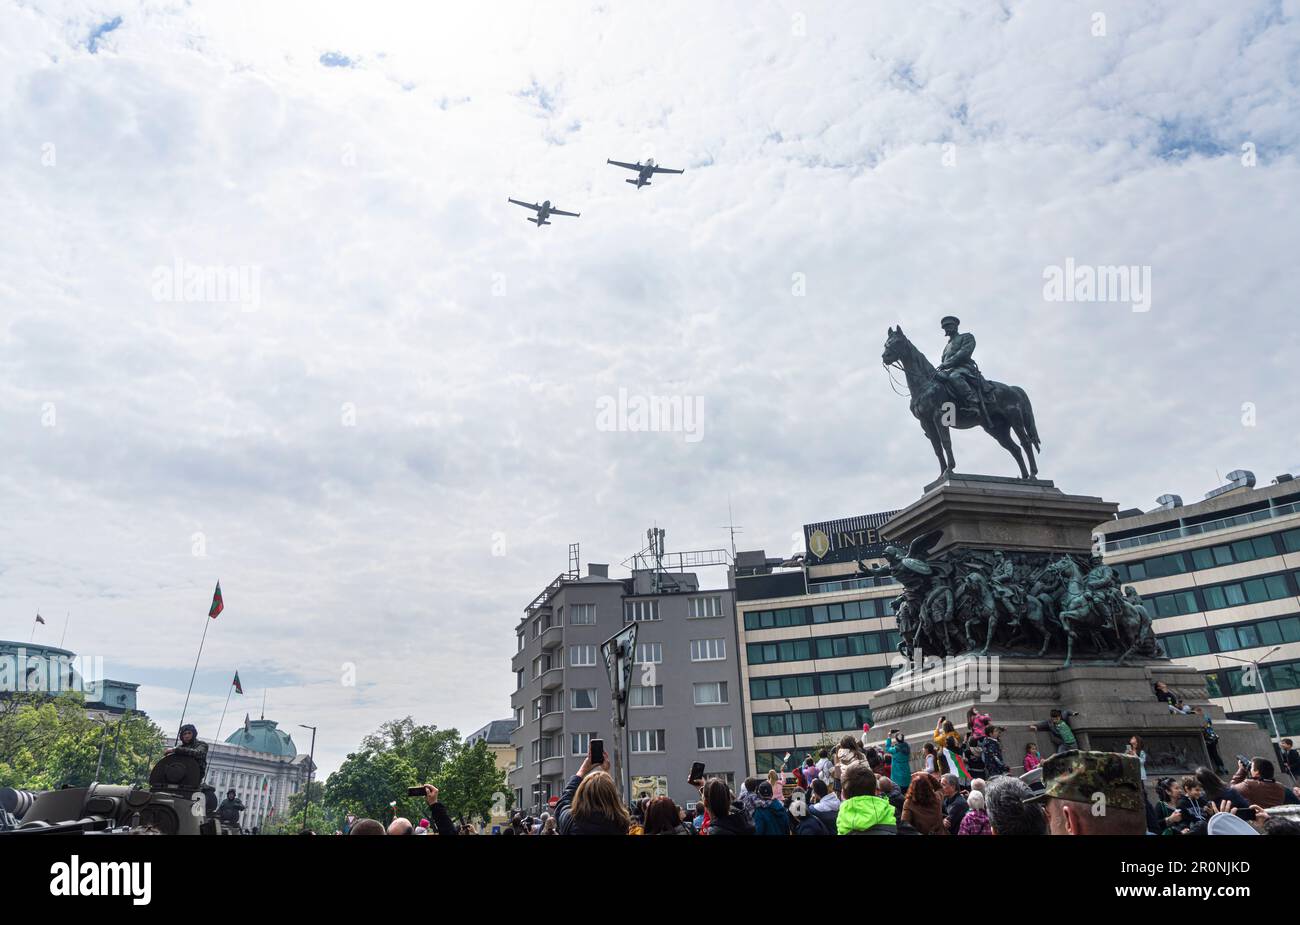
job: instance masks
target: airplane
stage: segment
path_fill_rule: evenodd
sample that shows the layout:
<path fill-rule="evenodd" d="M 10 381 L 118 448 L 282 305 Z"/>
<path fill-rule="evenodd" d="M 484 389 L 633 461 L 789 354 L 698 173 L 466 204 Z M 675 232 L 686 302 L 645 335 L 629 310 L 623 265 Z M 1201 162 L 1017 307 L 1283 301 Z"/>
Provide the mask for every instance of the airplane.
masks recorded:
<path fill-rule="evenodd" d="M 558 215 L 574 217 L 579 217 L 580 213 L 567 212 L 553 207 L 550 200 L 545 200 L 542 204 L 530 203 L 510 198 L 509 202 L 537 211 L 537 217 L 529 217 L 527 220 L 536 224 L 539 228 L 544 225 L 551 224 L 547 219 L 552 215 Z"/>
<path fill-rule="evenodd" d="M 638 171 L 637 179 L 628 179 L 624 182 L 633 183 L 639 190 L 642 186 L 651 185 L 650 177 L 654 174 L 682 174 L 685 170 L 663 168 L 656 165 L 653 159 L 647 159 L 644 165 L 639 162 L 635 164 L 614 161 L 607 159 L 607 164 L 618 166 L 626 169 Z"/>

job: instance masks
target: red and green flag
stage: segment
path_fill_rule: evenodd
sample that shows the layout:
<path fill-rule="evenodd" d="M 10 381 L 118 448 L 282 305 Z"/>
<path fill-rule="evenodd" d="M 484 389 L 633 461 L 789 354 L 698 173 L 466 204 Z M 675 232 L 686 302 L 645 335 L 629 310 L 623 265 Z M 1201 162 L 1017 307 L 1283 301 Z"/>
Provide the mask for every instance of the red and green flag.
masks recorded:
<path fill-rule="evenodd" d="M 209 613 L 210 618 L 215 619 L 224 610 L 224 605 L 219 581 L 218 580 L 214 593 Z"/>
<path fill-rule="evenodd" d="M 948 764 L 949 771 L 958 777 L 961 783 L 969 783 L 971 780 L 971 776 L 962 759 L 951 750 L 946 747 L 942 750 Z"/>
<path fill-rule="evenodd" d="M 234 690 L 242 695 L 244 693 L 239 676 L 237 671 L 236 671 L 233 678 L 232 683 Z"/>

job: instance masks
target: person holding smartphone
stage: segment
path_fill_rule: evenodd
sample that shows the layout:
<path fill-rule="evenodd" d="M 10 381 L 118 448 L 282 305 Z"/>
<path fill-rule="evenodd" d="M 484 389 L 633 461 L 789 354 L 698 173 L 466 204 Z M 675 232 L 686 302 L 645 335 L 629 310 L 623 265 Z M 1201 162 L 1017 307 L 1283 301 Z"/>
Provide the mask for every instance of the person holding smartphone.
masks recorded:
<path fill-rule="evenodd" d="M 609 773 L 610 763 L 601 739 L 594 738 L 590 741 L 588 753 L 577 773 L 567 784 L 556 807 L 557 829 L 560 835 L 627 835 L 631 827 L 631 818 L 620 797 L 617 786 Z"/>

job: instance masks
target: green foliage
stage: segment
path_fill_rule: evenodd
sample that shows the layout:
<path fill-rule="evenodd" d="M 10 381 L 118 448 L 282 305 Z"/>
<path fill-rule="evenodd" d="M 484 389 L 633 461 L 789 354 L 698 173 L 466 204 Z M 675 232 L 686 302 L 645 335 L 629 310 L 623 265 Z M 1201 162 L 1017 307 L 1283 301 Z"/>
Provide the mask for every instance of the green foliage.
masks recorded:
<path fill-rule="evenodd" d="M 440 730 L 434 725 L 419 726 L 409 717 L 384 723 L 377 732 L 363 738 L 360 750 L 349 755 L 337 771 L 330 775 L 324 786 L 323 817 L 331 830 L 341 827 L 343 817 L 348 814 L 375 819 L 387 825 L 395 816 L 390 801 L 397 801 L 396 814 L 414 821 L 428 816 L 425 799 L 406 796 L 407 788 L 429 783 L 439 788 L 439 796 L 454 819 L 486 819 L 494 810 L 505 811 L 511 807 L 511 795 L 504 771 L 497 769 L 491 751 L 483 741 L 470 746 L 463 745 L 457 729 Z M 301 803 L 297 803 L 298 820 L 301 828 Z"/>
<path fill-rule="evenodd" d="M 38 694 L 17 695 L 0 699 L 0 786 L 37 790 L 86 786 L 93 782 L 102 747 L 103 757 L 99 775 L 100 783 L 144 785 L 153 764 L 163 755 L 163 731 L 139 712 L 97 720 L 86 715 L 83 694 L 68 691 L 55 697 Z"/>
<path fill-rule="evenodd" d="M 494 809 L 501 813 L 509 812 L 513 801 L 504 770 L 497 768 L 494 756 L 484 741 L 480 740 L 471 745 L 460 745 L 443 766 L 442 771 L 433 782 L 439 789 L 439 797 L 455 820 L 486 821 L 492 814 Z"/>
<path fill-rule="evenodd" d="M 324 803 L 324 785 L 314 780 L 311 784 L 311 800 L 307 806 L 306 823 L 308 830 L 320 834 L 330 834 L 342 828 L 342 817 L 328 808 Z M 262 834 L 273 835 L 296 835 L 302 833 L 304 817 L 303 811 L 306 795 L 306 788 L 289 796 L 287 813 L 269 820 L 261 830 Z"/>
<path fill-rule="evenodd" d="M 395 751 L 371 750 L 367 749 L 347 756 L 340 768 L 328 777 L 325 786 L 325 802 L 327 807 L 343 815 L 352 814 L 362 818 L 371 818 L 386 824 L 395 817 L 390 802 L 397 800 L 396 815 L 410 817 L 413 812 L 418 812 L 425 801 L 408 797 L 405 790 L 416 783 L 416 772 L 407 760 Z"/>

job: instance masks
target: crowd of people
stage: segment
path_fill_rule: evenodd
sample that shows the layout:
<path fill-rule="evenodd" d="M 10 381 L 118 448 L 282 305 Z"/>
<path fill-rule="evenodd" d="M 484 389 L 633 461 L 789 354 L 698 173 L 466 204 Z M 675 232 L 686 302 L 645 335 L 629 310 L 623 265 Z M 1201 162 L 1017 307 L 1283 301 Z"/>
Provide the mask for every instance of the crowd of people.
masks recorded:
<path fill-rule="evenodd" d="M 1040 757 L 1036 741 L 1028 744 L 1015 771 L 1009 766 L 1000 741 L 1006 727 L 995 724 L 990 715 L 972 707 L 962 730 L 942 715 L 913 770 L 912 747 L 900 731 L 892 728 L 882 741 L 871 741 L 869 725 L 859 738 L 849 734 L 792 770 L 784 768 L 745 780 L 737 793 L 721 778 L 692 780 L 700 799 L 682 807 L 666 796 L 646 797 L 629 806 L 623 802 L 606 755 L 595 761 L 590 753 L 550 811 L 534 816 L 518 812 L 499 832 L 504 835 L 947 835 L 959 836 L 1127 834 L 1131 835 L 1300 834 L 1300 788 L 1275 781 L 1275 762 L 1263 757 L 1238 759 L 1238 767 L 1227 783 L 1210 718 L 1205 715 L 1203 733 L 1214 767 L 1202 767 L 1181 778 L 1163 777 L 1148 791 L 1145 748 L 1140 736 L 1132 735 L 1123 754 L 1081 749 L 1071 721 L 1080 714 L 1067 709 L 1052 709 L 1047 719 L 1026 728 L 1049 735 L 1054 753 Z M 472 834 L 472 828 L 454 825 L 432 786 L 425 787 L 431 820 L 394 819 L 387 827 L 372 819 L 351 823 L 350 834 Z M 1280 741 L 1283 769 L 1294 779 L 1300 772 L 1300 757 L 1289 739 Z M 1182 705 L 1160 684 L 1154 686 L 1157 698 L 1182 712 Z M 1296 804 L 1297 812 L 1277 809 Z"/>

